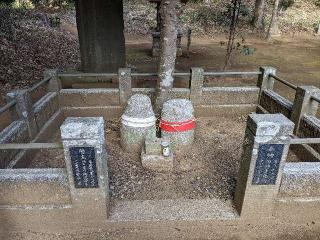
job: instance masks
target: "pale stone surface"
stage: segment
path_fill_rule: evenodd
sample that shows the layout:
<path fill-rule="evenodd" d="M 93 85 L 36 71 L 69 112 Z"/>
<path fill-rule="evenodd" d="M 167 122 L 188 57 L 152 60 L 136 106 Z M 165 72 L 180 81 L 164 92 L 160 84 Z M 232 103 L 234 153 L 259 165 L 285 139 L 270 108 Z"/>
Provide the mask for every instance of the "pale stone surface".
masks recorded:
<path fill-rule="evenodd" d="M 183 122 L 194 119 L 194 110 L 191 101 L 184 99 L 173 99 L 164 103 L 161 117 L 163 121 L 170 122 Z M 182 132 L 168 132 L 162 129 L 161 134 L 162 138 L 170 140 L 173 150 L 177 151 L 182 150 L 186 147 L 193 143 L 194 139 L 194 129 Z"/>
<path fill-rule="evenodd" d="M 150 170 L 160 172 L 171 172 L 173 169 L 173 154 L 171 150 L 171 145 L 169 141 L 168 143 L 170 151 L 170 156 L 163 156 L 163 151 L 161 143 L 165 140 L 163 139 L 154 137 L 150 137 L 146 139 L 144 148 L 141 154 L 141 158 L 142 166 Z"/>
<path fill-rule="evenodd" d="M 49 92 L 33 105 L 33 110 L 38 131 L 40 131 L 42 128 L 46 123 L 59 108 L 58 95 L 56 92 Z"/>
<path fill-rule="evenodd" d="M 64 169 L 2 169 L 0 172 L 0 195 L 4 197 L 0 197 L 0 205 L 14 206 L 21 205 L 28 205 L 32 206 L 39 205 L 47 205 L 70 204 L 70 196 L 68 180 Z"/>
<path fill-rule="evenodd" d="M 273 209 L 273 205 L 279 190 L 284 166 L 289 149 L 290 136 L 293 132 L 294 125 L 291 121 L 281 114 L 250 114 L 248 118 L 242 156 L 235 194 L 235 206 L 242 217 L 251 218 L 271 216 Z M 273 180 L 268 183 L 256 181 L 256 178 L 267 179 L 272 176 Z M 276 149 L 269 152 L 264 149 Z M 267 156 L 268 159 L 261 158 L 261 156 Z M 277 165 L 273 161 L 279 161 Z M 255 214 L 259 211 L 259 215 Z"/>
<path fill-rule="evenodd" d="M 102 117 L 88 117 L 84 118 L 80 117 L 70 117 L 72 118 L 67 118 L 61 127 L 61 136 L 63 140 L 72 139 L 89 139 L 99 140 L 102 144 L 104 141 L 104 121 Z"/>
<path fill-rule="evenodd" d="M 204 70 L 201 68 L 191 68 L 191 74 L 190 93 L 190 99 L 194 105 L 201 105 L 202 101 L 203 82 L 204 80 Z"/>
<path fill-rule="evenodd" d="M 311 98 L 313 95 L 320 94 L 320 89 L 316 87 L 312 86 L 301 86 L 297 88 L 295 98 L 291 115 L 291 120 L 295 123 L 295 127 L 294 132 L 297 136 L 299 134 L 299 130 L 300 124 L 302 118 L 305 114 L 310 115 L 315 115 L 317 111 L 319 103 L 316 101 L 312 101 Z"/>
<path fill-rule="evenodd" d="M 276 69 L 272 67 L 261 67 L 260 70 L 261 74 L 259 76 L 257 84 L 258 87 L 262 89 L 261 90 L 271 89 L 272 91 L 274 84 L 274 82 L 275 80 L 269 76 L 271 74 L 276 75 Z"/>
<path fill-rule="evenodd" d="M 124 150 L 128 152 L 133 152 L 140 153 L 146 138 L 154 137 L 156 134 L 156 128 L 155 124 L 156 120 L 155 115 L 153 111 L 150 98 L 148 96 L 140 94 L 134 94 L 129 100 L 126 108 L 122 116 L 120 132 L 121 132 L 121 145 Z"/>
<path fill-rule="evenodd" d="M 61 82 L 58 76 L 59 70 L 57 69 L 48 69 L 44 71 L 44 78 L 51 77 L 47 85 L 47 90 L 50 92 L 56 92 L 60 91 L 62 87 L 61 86 Z"/>
<path fill-rule="evenodd" d="M 292 128 L 293 130 L 294 125 L 290 120 L 283 115 L 281 114 L 250 114 L 247 121 L 248 127 L 256 136 L 284 136 L 292 134 Z"/>
<path fill-rule="evenodd" d="M 118 72 L 119 86 L 119 87 L 120 105 L 125 105 L 132 94 L 132 84 L 131 73 L 131 69 L 129 68 L 120 68 Z"/>
<path fill-rule="evenodd" d="M 146 152 L 142 152 L 141 155 L 142 166 L 150 170 L 158 172 L 169 172 L 173 171 L 173 154 L 171 153 L 172 154 L 168 157 L 165 157 L 161 155 L 148 155 L 144 153 Z"/>
<path fill-rule="evenodd" d="M 282 197 L 318 197 L 320 190 L 320 162 L 297 162 L 295 163 L 286 163 L 284 167 L 284 171 L 282 180 L 279 192 Z"/>
<path fill-rule="evenodd" d="M 30 94 L 31 93 L 27 90 L 14 90 L 16 91 L 9 92 L 6 97 L 8 102 L 15 100 L 16 102 L 16 108 L 18 113 L 18 117 L 21 121 L 23 119 L 27 123 L 29 135 L 32 140 L 38 133 L 34 114 L 32 110 L 32 102 Z"/>
<path fill-rule="evenodd" d="M 30 141 L 27 125 L 25 121 L 14 121 L 6 128 L 1 132 L 0 133 L 0 144 L 9 143 L 25 143 L 29 141 Z M 11 161 L 13 161 L 17 155 L 20 151 L 21 150 L 0 150 L 0 168 L 5 168 L 9 166 Z"/>
<path fill-rule="evenodd" d="M 77 208 L 77 214 L 81 216 L 85 215 L 103 221 L 107 218 L 109 207 L 109 182 L 107 160 L 107 155 L 105 145 L 104 119 L 101 117 L 73 117 L 71 118 L 67 118 L 61 127 L 61 136 L 63 144 L 67 172 L 68 176 L 71 195 L 71 201 L 74 207 Z M 75 184 L 76 182 L 74 178 L 70 147 L 89 147 L 94 148 L 94 159 L 90 159 L 96 165 L 96 169 L 89 170 L 91 177 L 95 175 L 94 171 L 96 170 L 97 182 L 98 183 L 97 187 L 85 188 L 77 188 Z M 89 161 L 89 159 L 80 159 L 82 162 Z"/>
<path fill-rule="evenodd" d="M 161 155 L 162 153 L 161 143 L 161 139 L 160 138 L 152 137 L 151 138 L 147 138 L 145 142 L 145 150 L 146 154 L 151 155 Z"/>

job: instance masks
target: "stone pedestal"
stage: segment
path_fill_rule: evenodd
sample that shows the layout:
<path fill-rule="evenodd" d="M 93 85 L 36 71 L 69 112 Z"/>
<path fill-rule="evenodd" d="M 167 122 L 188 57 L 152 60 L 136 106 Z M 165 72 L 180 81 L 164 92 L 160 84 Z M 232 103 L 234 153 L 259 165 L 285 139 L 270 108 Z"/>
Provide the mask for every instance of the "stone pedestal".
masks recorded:
<path fill-rule="evenodd" d="M 270 217 L 273 209 L 274 202 L 280 186 L 283 171 L 283 167 L 287 157 L 291 137 L 290 136 L 293 132 L 294 124 L 282 114 L 251 114 L 248 118 L 243 150 L 242 159 L 238 176 L 235 195 L 235 206 L 242 217 L 251 218 Z"/>
<path fill-rule="evenodd" d="M 191 101 L 184 99 L 173 99 L 164 103 L 162 111 L 160 124 L 161 132 L 161 136 L 162 138 L 170 140 L 172 147 L 173 151 L 180 151 L 184 149 L 192 144 L 194 140 L 194 130 L 195 126 L 194 111 Z"/>
<path fill-rule="evenodd" d="M 76 208 L 76 220 L 81 218 L 83 222 L 87 222 L 98 221 L 102 222 L 107 220 L 109 204 L 109 186 L 107 160 L 107 155 L 105 147 L 104 122 L 103 117 L 82 118 L 67 118 L 61 127 L 61 136 L 63 144 L 65 157 L 66 167 L 68 174 L 71 196 L 72 206 Z"/>
<path fill-rule="evenodd" d="M 147 169 L 158 172 L 169 172 L 173 171 L 173 156 L 172 151 L 169 156 L 164 156 L 161 144 L 162 139 L 154 137 L 150 138 L 147 138 L 145 142 L 145 146 L 143 150 L 142 149 L 141 158 L 142 166 Z"/>
<path fill-rule="evenodd" d="M 139 94 L 134 94 L 129 100 L 126 108 L 121 118 L 121 126 L 120 130 L 121 134 L 121 145 L 124 150 L 128 152 L 134 152 L 140 154 L 145 140 L 148 137 L 155 137 L 156 133 L 156 125 L 155 127 L 156 120 L 155 115 L 153 111 L 151 101 L 149 97 L 145 95 Z"/>
<path fill-rule="evenodd" d="M 154 57 L 158 57 L 160 53 L 160 32 L 156 31 L 154 32 L 152 32 L 153 41 L 152 46 L 152 56 Z M 177 57 L 183 56 L 182 55 L 182 43 L 181 45 L 182 37 L 182 33 L 178 33 L 177 40 Z"/>

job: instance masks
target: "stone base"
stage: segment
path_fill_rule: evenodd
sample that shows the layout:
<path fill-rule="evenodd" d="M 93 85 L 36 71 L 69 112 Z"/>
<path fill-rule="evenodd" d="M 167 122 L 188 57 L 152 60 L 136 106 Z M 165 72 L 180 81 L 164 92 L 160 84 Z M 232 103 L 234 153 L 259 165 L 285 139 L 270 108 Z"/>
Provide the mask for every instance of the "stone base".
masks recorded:
<path fill-rule="evenodd" d="M 143 151 L 141 154 L 141 158 L 142 166 L 147 169 L 158 172 L 172 172 L 173 170 L 173 155 L 172 153 L 169 157 L 165 157 L 161 155 L 148 155 Z"/>

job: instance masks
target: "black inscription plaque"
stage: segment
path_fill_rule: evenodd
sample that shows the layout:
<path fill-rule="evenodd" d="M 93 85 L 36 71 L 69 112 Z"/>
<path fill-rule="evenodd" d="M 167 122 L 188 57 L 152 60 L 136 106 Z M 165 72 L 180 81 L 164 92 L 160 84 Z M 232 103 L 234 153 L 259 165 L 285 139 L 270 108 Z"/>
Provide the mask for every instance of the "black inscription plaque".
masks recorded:
<path fill-rule="evenodd" d="M 283 154 L 284 146 L 283 144 L 263 144 L 259 146 L 258 155 L 254 172 L 254 174 L 252 182 L 253 185 L 274 185 L 276 182 L 280 164 L 281 160 Z"/>
<path fill-rule="evenodd" d="M 73 175 L 74 179 L 75 188 L 97 188 L 98 186 L 97 171 L 96 164 L 95 151 L 94 147 L 70 147 L 69 152 L 70 150 L 70 155 L 71 159 Z"/>

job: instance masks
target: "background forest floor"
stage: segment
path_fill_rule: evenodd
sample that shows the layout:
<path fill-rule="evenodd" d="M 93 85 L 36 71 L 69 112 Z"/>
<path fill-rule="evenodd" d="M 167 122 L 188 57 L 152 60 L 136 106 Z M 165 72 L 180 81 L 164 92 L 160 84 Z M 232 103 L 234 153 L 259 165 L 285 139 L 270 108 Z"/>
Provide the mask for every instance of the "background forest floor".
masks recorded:
<path fill-rule="evenodd" d="M 78 69 L 80 62 L 75 15 L 73 10 L 54 12 L 39 10 L 11 9 L 0 8 L 0 105 L 4 104 L 3 98 L 8 90 L 25 88 L 42 79 L 45 68 L 71 69 Z M 227 70 L 234 71 L 241 70 L 256 71 L 259 66 L 272 66 L 277 68 L 280 76 L 298 85 L 314 85 L 320 88 L 320 37 L 315 37 L 312 33 L 312 26 L 310 18 L 314 15 L 314 23 L 320 16 L 320 9 L 311 4 L 309 0 L 297 0 L 293 6 L 281 14 L 280 26 L 284 33 L 281 37 L 270 42 L 266 42 L 263 35 L 253 34 L 248 25 L 241 25 L 238 35 L 239 48 L 235 50 L 231 65 Z M 183 28 L 190 26 L 193 30 L 191 53 L 189 59 L 185 54 L 177 59 L 176 72 L 189 71 L 190 67 L 202 67 L 207 71 L 221 71 L 224 65 L 227 39 L 226 27 L 216 28 L 217 22 L 203 21 L 204 14 L 211 15 L 206 11 L 218 9 L 223 13 L 224 6 L 203 6 L 192 4 L 184 8 L 185 13 L 182 17 Z M 154 25 L 154 7 L 150 5 L 143 5 L 138 3 L 126 3 L 124 9 L 126 41 L 127 65 L 139 72 L 155 72 L 157 68 L 157 59 L 151 57 L 151 44 L 150 27 Z M 255 79 L 216 78 L 207 81 L 210 86 L 220 86 L 255 85 Z M 60 27 L 50 27 L 47 22 L 47 16 L 58 16 L 62 19 Z M 294 93 L 279 85 L 280 92 L 292 99 Z M 312 14 L 299 23 L 298 18 L 305 15 L 301 13 L 306 13 L 306 9 L 313 9 Z M 245 55 L 245 49 L 250 49 L 250 55 Z M 183 42 L 184 54 L 186 49 L 185 37 Z M 206 27 L 213 31 L 205 31 Z"/>

